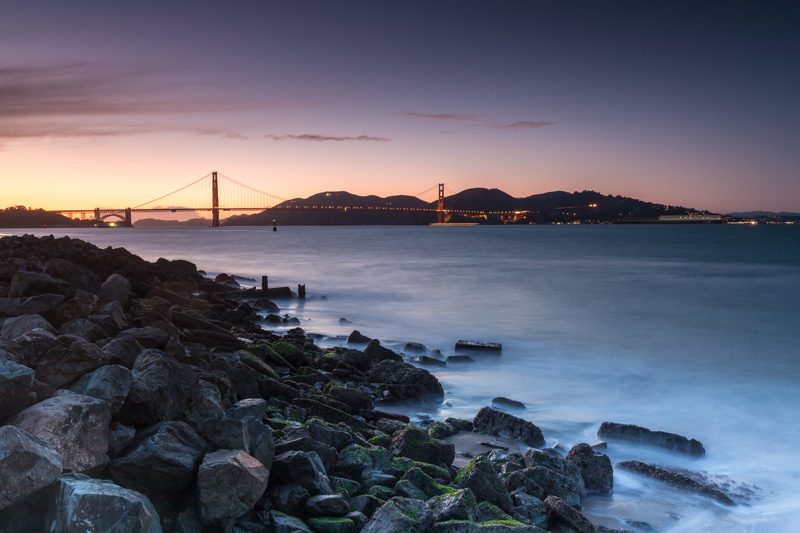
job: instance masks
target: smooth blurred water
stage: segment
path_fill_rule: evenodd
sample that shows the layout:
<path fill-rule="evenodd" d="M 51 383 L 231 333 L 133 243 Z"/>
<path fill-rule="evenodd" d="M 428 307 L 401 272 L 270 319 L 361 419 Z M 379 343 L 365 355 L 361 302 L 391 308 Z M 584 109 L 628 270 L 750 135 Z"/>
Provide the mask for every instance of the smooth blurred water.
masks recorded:
<path fill-rule="evenodd" d="M 619 519 L 645 520 L 661 531 L 799 531 L 800 519 L 800 226 L 484 226 L 476 227 L 283 227 L 276 233 L 269 228 L 101 229 L 38 231 L 34 234 L 68 234 L 105 246 L 123 246 L 148 259 L 185 257 L 210 273 L 225 272 L 256 278 L 268 273 L 271 286 L 306 283 L 310 298 L 299 307 L 293 301 L 288 312 L 299 314 L 307 331 L 333 335 L 349 333 L 354 327 L 391 345 L 413 339 L 450 355 L 455 339 L 468 338 L 503 342 L 503 355 L 471 365 L 434 370 L 446 389 L 446 404 L 427 410 L 431 415 L 469 417 L 498 394 L 527 403 L 523 416 L 537 422 L 548 440 L 566 445 L 592 440 L 601 420 L 633 423 L 695 437 L 705 444 L 708 455 L 698 461 L 644 448 L 611 444 L 608 452 L 614 461 L 634 458 L 702 471 L 755 486 L 756 497 L 750 504 L 727 509 L 618 470 L 613 498 L 589 498 L 585 509 L 596 522 L 625 527 Z M 350 319 L 355 325 L 340 326 L 338 317 Z"/>

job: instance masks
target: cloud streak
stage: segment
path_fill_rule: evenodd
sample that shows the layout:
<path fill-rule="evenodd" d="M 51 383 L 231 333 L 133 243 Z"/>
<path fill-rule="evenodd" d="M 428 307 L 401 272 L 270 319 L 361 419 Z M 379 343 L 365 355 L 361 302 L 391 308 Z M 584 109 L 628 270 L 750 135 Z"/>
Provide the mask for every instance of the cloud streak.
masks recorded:
<path fill-rule="evenodd" d="M 545 121 L 523 120 L 519 120 L 511 122 L 502 122 L 495 120 L 486 118 L 476 114 L 458 113 L 449 113 L 407 111 L 405 112 L 395 112 L 396 115 L 412 118 L 432 120 L 451 121 L 468 121 L 472 122 L 471 127 L 484 128 L 514 130 L 519 130 L 538 129 L 556 124 L 555 122 Z M 442 133 L 455 133 L 449 130 Z"/>
<path fill-rule="evenodd" d="M 526 120 L 524 121 L 518 121 L 507 123 L 500 123 L 490 126 L 497 129 L 537 129 L 553 125 L 555 124 L 555 122 L 541 121 L 532 121 Z"/>
<path fill-rule="evenodd" d="M 396 115 L 414 118 L 434 120 L 463 121 L 479 120 L 480 119 L 479 115 L 455 113 L 440 113 L 418 112 L 410 111 L 412 112 L 395 112 Z"/>
<path fill-rule="evenodd" d="M 392 140 L 389 137 L 368 135 L 346 136 L 315 134 L 285 134 L 281 135 L 271 134 L 266 134 L 265 138 L 277 141 L 289 140 L 298 141 L 325 142 L 388 142 Z"/>

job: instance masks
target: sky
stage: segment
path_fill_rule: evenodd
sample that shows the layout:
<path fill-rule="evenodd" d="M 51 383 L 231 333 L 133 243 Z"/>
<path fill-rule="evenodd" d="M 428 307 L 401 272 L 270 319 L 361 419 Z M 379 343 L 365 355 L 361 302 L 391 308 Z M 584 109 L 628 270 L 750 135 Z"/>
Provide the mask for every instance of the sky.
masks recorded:
<path fill-rule="evenodd" d="M 346 190 L 359 194 L 414 194 L 442 182 L 455 191 L 471 187 L 496 187 L 518 197 L 555 190 L 589 190 L 721 212 L 744 210 L 800 211 L 800 7 L 790 2 L 754 1 L 386 1 L 141 1 L 133 2 L 4 0 L 0 6 L 0 203 L 53 209 L 133 206 L 164 194 L 215 170 L 281 198 L 305 197 L 316 192 Z"/>

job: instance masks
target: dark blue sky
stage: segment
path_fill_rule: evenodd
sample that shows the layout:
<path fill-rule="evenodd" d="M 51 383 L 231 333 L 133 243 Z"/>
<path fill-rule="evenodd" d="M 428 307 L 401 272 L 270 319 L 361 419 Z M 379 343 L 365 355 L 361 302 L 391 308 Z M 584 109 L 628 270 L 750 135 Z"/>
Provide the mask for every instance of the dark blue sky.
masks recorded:
<path fill-rule="evenodd" d="M 147 153 L 153 192 L 164 182 L 179 184 L 216 167 L 286 198 L 334 188 L 383 194 L 413 192 L 444 178 L 455 189 L 479 185 L 500 187 L 519 195 L 555 189 L 591 189 L 716 210 L 757 209 L 800 210 L 800 137 L 797 133 L 800 86 L 800 9 L 788 2 L 120 2 L 11 2 L 0 8 L 0 175 L 21 174 L 44 185 L 65 166 L 89 186 L 113 172 L 126 184 L 128 174 L 141 176 L 141 154 Z M 18 203 L 45 203 L 20 190 Z M 127 197 L 135 191 L 122 185 L 113 193 Z"/>

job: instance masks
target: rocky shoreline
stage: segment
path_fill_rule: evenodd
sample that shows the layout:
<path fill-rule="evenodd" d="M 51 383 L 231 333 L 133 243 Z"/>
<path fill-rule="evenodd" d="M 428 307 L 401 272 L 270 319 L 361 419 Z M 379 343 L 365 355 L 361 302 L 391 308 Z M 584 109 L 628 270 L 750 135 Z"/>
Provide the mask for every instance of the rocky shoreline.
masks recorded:
<path fill-rule="evenodd" d="M 578 444 L 565 454 L 545 446 L 545 437 L 535 424 L 512 414 L 525 405 L 501 396 L 469 420 L 449 419 L 418 428 L 406 416 L 390 412 L 392 402 L 441 402 L 445 392 L 435 376 L 407 361 L 432 364 L 422 345 L 408 344 L 408 358 L 355 331 L 348 346 L 321 348 L 299 326 L 279 336 L 261 328 L 266 323 L 286 323 L 275 304 L 257 290 L 240 290 L 231 276 L 210 280 L 188 261 L 145 261 L 121 248 L 100 249 L 79 239 L 24 236 L 0 238 L 0 531 L 61 532 L 109 531 L 122 532 L 383 532 L 618 532 L 593 524 L 580 512 L 586 494 L 610 495 L 613 491 L 613 466 L 600 445 Z M 698 440 L 611 422 L 601 424 L 599 436 L 701 457 L 705 450 Z M 723 490 L 688 475 L 645 463 L 629 462 L 618 466 L 725 505 L 736 504 Z M 523 454 L 488 443 L 460 469 L 452 463 L 466 452 L 455 444 L 466 435 L 503 437 L 527 449 Z"/>

